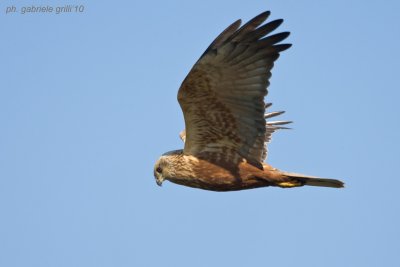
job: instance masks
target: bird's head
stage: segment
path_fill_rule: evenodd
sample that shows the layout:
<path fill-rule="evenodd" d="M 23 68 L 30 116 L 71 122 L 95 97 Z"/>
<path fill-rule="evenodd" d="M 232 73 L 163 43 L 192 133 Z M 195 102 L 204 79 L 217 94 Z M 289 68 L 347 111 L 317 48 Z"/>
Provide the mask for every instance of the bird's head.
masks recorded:
<path fill-rule="evenodd" d="M 182 150 L 174 150 L 176 151 L 171 151 L 164 154 L 159 158 L 155 164 L 154 169 L 154 176 L 156 180 L 157 185 L 161 186 L 164 181 L 164 180 L 168 180 L 175 177 L 176 175 L 176 167 L 178 163 L 179 165 L 179 157 L 182 153 Z"/>
<path fill-rule="evenodd" d="M 154 167 L 154 176 L 156 180 L 157 185 L 161 186 L 164 180 L 166 179 L 164 175 L 167 171 L 167 167 L 168 165 L 167 161 L 164 156 L 161 156 L 157 161 Z"/>

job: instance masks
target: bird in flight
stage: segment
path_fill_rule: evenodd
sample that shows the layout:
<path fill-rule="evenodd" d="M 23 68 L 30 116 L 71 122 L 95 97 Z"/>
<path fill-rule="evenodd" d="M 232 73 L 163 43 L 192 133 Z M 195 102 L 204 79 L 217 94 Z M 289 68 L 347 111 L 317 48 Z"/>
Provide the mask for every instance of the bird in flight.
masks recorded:
<path fill-rule="evenodd" d="M 228 27 L 213 41 L 193 67 L 183 82 L 178 92 L 178 100 L 184 114 L 185 130 L 181 132 L 180 136 L 184 143 L 184 149 L 171 151 L 162 155 L 155 164 L 154 173 L 157 184 L 161 186 L 165 180 L 181 185 L 213 191 L 231 191 L 270 186 L 285 188 L 299 187 L 304 185 L 340 188 L 344 185 L 340 180 L 322 178 L 282 171 L 263 162 L 267 155 L 267 144 L 271 139 L 272 133 L 280 129 L 285 129 L 284 125 L 290 121 L 270 121 L 269 119 L 284 112 L 265 112 L 272 104 L 264 102 L 271 75 L 271 69 L 281 53 L 292 45 L 280 43 L 289 36 L 289 31 L 270 35 L 283 21 L 282 19 L 274 20 L 264 24 L 271 12 L 267 11 L 255 17 L 241 27 L 241 20 L 237 20 Z"/>

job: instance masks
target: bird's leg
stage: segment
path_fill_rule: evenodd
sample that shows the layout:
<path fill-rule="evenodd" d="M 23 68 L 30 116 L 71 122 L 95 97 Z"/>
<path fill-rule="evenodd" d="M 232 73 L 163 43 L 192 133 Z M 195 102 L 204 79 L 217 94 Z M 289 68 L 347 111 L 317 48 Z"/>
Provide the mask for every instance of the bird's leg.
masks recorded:
<path fill-rule="evenodd" d="M 286 188 L 299 187 L 304 185 L 304 182 L 303 182 L 299 180 L 294 179 L 287 181 L 277 182 L 276 185 L 282 188 Z"/>

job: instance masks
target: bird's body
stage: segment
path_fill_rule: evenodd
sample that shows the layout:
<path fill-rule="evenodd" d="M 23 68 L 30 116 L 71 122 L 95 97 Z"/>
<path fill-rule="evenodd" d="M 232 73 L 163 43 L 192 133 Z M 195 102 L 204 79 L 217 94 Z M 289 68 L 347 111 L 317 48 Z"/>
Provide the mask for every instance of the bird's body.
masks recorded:
<path fill-rule="evenodd" d="M 166 172 L 166 179 L 177 184 L 214 191 L 231 191 L 256 188 L 268 186 L 279 180 L 284 181 L 286 180 L 277 170 L 266 164 L 264 164 L 264 169 L 262 170 L 246 162 L 242 162 L 236 166 L 232 166 L 236 169 L 233 173 L 231 170 L 231 166 L 220 166 L 219 164 L 215 164 L 206 159 L 203 159 L 188 155 L 183 154 L 182 151 L 176 151 L 176 154 L 168 155 L 169 161 L 171 168 L 171 174 Z"/>
<path fill-rule="evenodd" d="M 273 112 L 265 113 L 270 104 L 264 103 L 272 67 L 280 52 L 289 48 L 290 44 L 278 44 L 290 34 L 285 32 L 267 36 L 281 24 L 283 20 L 276 20 L 260 26 L 266 20 L 270 13 L 264 12 L 239 28 L 240 20 L 233 23 L 215 39 L 194 66 L 180 87 L 178 94 L 178 99 L 184 114 L 186 129 L 180 135 L 185 144 L 184 149 L 168 152 L 157 161 L 154 170 L 154 175 L 159 186 L 165 179 L 180 185 L 215 191 L 231 191 L 270 186 L 277 186 L 285 188 L 307 185 L 331 187 L 344 187 L 340 180 L 326 179 L 281 171 L 263 162 L 267 155 L 266 144 L 270 141 L 272 133 L 280 129 L 285 129 L 283 125 L 291 122 L 286 121 L 265 121 L 284 112 Z"/>
<path fill-rule="evenodd" d="M 164 180 L 168 180 L 174 183 L 191 187 L 214 191 L 233 191 L 270 186 L 278 186 L 283 188 L 287 188 L 308 185 L 332 187 L 343 187 L 342 183 L 333 179 L 324 179 L 283 172 L 263 162 L 262 170 L 246 162 L 245 160 L 234 166 L 229 164 L 223 165 L 213 162 L 206 158 L 201 158 L 190 155 L 185 155 L 182 150 L 175 150 L 162 156 L 157 162 L 154 175 L 158 177 L 157 168 L 162 168 L 163 172 L 163 178 L 158 178 L 157 183 L 161 185 Z M 323 182 L 320 184 L 312 184 L 312 182 Z"/>

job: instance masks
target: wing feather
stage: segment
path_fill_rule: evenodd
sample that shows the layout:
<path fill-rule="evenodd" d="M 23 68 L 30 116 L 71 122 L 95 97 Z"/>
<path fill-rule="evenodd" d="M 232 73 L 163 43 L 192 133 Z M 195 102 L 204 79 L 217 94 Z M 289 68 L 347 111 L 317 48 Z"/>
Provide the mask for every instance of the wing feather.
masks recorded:
<path fill-rule="evenodd" d="M 257 16 L 241 27 L 240 20 L 235 21 L 214 40 L 199 59 L 183 82 L 178 93 L 178 100 L 183 111 L 186 129 L 180 135 L 185 144 L 184 153 L 206 158 L 222 164 L 236 164 L 243 160 L 245 160 L 262 170 L 262 162 L 266 156 L 266 151 L 265 143 L 269 141 L 272 133 L 289 121 L 268 122 L 264 119 L 283 114 L 278 112 L 265 114 L 265 108 L 269 105 L 264 103 L 272 67 L 279 56 L 279 53 L 289 48 L 291 44 L 278 44 L 290 35 L 286 32 L 267 36 L 282 24 L 283 20 L 275 20 L 262 25 L 271 13 L 267 11 Z"/>

